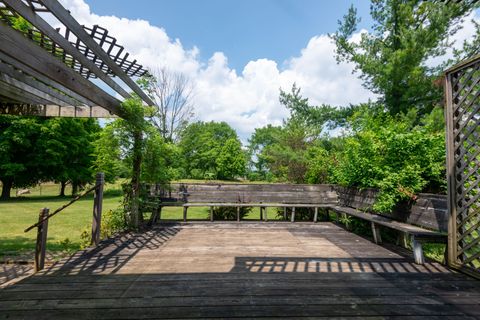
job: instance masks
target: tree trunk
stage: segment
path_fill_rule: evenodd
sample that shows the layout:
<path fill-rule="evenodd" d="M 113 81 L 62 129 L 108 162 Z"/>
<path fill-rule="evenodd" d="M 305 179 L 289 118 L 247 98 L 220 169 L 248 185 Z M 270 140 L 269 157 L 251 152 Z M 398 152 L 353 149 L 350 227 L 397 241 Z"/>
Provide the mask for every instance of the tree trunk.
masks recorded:
<path fill-rule="evenodd" d="M 139 195 L 140 179 L 142 156 L 142 131 L 138 131 L 134 133 L 133 156 L 133 164 L 131 184 L 131 221 L 131 225 L 133 229 L 138 229 L 140 220 L 142 220 L 139 215 L 143 214 L 139 211 Z"/>
<path fill-rule="evenodd" d="M 76 182 L 72 181 L 72 197 L 76 195 L 77 195 L 79 186 L 80 185 Z"/>
<path fill-rule="evenodd" d="M 10 179 L 5 179 L 0 181 L 2 181 L 2 192 L 0 197 L 3 201 L 4 200 L 10 199 L 10 195 L 13 184 L 13 181 Z"/>
<path fill-rule="evenodd" d="M 65 191 L 67 183 L 66 181 L 61 181 L 61 187 L 59 196 L 62 197 L 66 196 L 65 195 Z"/>

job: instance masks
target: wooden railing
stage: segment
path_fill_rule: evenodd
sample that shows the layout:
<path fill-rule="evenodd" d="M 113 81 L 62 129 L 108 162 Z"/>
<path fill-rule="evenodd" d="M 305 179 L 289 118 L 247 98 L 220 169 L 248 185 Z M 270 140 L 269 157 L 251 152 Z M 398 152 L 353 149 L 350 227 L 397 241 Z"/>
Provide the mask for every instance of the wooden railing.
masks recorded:
<path fill-rule="evenodd" d="M 80 199 L 93 192 L 94 192 L 93 217 L 92 228 L 91 244 L 97 245 L 100 241 L 101 219 L 103 198 L 104 178 L 104 174 L 99 172 L 96 176 L 96 180 L 95 185 L 80 195 L 77 196 L 66 204 L 60 207 L 51 213 L 49 213 L 49 208 L 44 208 L 40 210 L 38 222 L 25 229 L 24 232 L 28 232 L 37 227 L 37 236 L 35 250 L 34 269 L 36 273 L 44 268 L 46 252 L 48 228 L 48 220 Z"/>

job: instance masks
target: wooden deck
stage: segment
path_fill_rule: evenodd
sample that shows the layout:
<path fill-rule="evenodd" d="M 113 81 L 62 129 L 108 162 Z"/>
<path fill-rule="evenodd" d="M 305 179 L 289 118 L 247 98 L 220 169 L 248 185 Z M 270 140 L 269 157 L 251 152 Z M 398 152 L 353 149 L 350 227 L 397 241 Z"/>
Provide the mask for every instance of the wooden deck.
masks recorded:
<path fill-rule="evenodd" d="M 331 223 L 243 223 L 193 223 L 163 226 L 142 234 L 124 236 L 104 242 L 99 248 L 79 253 L 39 274 L 0 291 L 0 319 L 110 319 L 277 317 L 350 318 L 447 318 L 480 319 L 480 282 L 449 270 L 437 263 L 428 263 L 424 266 L 415 265 L 410 258 L 346 231 Z"/>

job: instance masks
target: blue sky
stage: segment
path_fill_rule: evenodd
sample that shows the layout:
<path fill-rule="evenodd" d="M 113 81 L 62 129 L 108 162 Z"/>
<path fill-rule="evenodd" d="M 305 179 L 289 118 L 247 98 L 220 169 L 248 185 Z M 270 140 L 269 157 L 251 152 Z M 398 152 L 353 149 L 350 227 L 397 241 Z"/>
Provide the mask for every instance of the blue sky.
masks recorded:
<path fill-rule="evenodd" d="M 337 23 L 353 3 L 362 19 L 360 27 L 368 28 L 370 24 L 368 1 L 322 0 L 189 0 L 86 0 L 94 13 L 98 14 L 148 20 L 151 24 L 165 28 L 170 37 L 179 39 L 186 48 L 198 46 L 201 60 L 207 60 L 214 52 L 221 51 L 228 57 L 229 65 L 237 70 L 241 70 L 249 61 L 264 58 L 275 60 L 279 65 L 297 54 L 314 35 L 335 32 Z"/>
<path fill-rule="evenodd" d="M 279 125 L 289 116 L 287 109 L 279 103 L 279 89 L 289 91 L 294 83 L 301 88 L 302 96 L 308 98 L 311 105 L 326 104 L 339 107 L 366 102 L 377 97 L 362 86 L 362 82 L 354 72 L 354 65 L 346 63 L 337 64 L 335 57 L 335 47 L 328 35 L 337 30 L 337 21 L 343 17 L 352 3 L 357 8 L 362 21 L 357 32 L 352 37 L 351 41 L 357 41 L 363 32 L 368 32 L 371 25 L 369 14 L 369 1 L 324 0 L 60 0 L 78 21 L 87 26 L 97 24 L 106 28 L 131 55 L 135 59 L 153 72 L 161 68 L 186 75 L 191 81 L 195 117 L 191 120 L 214 121 L 225 121 L 235 129 L 244 142 L 256 128 L 270 124 Z M 478 11 L 466 19 L 463 28 L 456 36 L 457 44 L 472 37 L 474 30 L 472 19 L 480 23 L 480 15 Z"/>

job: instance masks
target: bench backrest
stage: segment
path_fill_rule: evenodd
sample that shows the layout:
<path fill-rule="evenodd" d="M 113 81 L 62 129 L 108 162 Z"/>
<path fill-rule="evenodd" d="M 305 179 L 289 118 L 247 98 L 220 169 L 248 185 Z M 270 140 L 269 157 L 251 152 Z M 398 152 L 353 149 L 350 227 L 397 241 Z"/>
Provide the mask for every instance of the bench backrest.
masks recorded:
<path fill-rule="evenodd" d="M 274 184 L 214 184 L 178 183 L 172 183 L 160 192 L 163 192 L 162 201 L 166 202 L 171 201 L 189 203 L 275 203 L 298 204 L 317 204 L 321 205 L 330 204 L 336 204 L 338 200 L 333 185 Z"/>
<path fill-rule="evenodd" d="M 418 194 L 417 200 L 409 204 L 405 204 L 401 205 L 392 212 L 387 214 L 381 213 L 376 213 L 400 221 L 405 222 L 430 229 L 448 233 L 448 220 L 447 199 L 445 195 L 427 194 Z M 346 206 L 365 211 L 373 212 L 372 208 L 378 194 L 378 190 L 372 189 L 365 189 L 361 190 L 354 188 L 335 187 L 338 194 L 339 205 Z"/>

